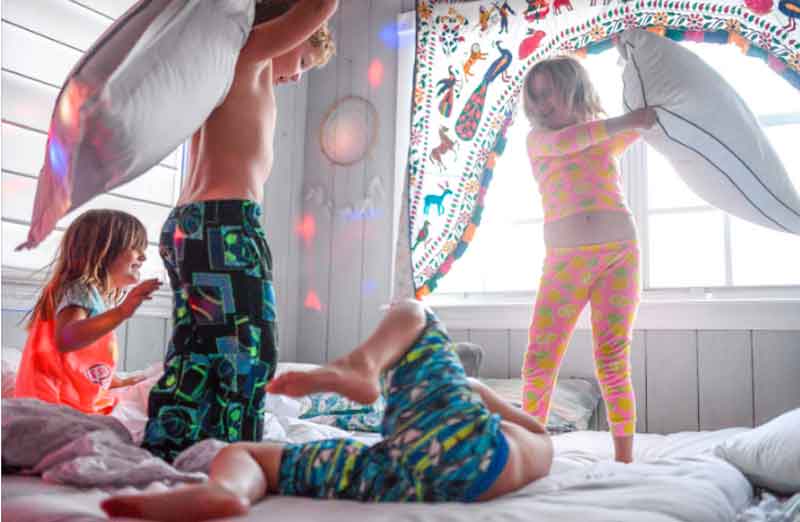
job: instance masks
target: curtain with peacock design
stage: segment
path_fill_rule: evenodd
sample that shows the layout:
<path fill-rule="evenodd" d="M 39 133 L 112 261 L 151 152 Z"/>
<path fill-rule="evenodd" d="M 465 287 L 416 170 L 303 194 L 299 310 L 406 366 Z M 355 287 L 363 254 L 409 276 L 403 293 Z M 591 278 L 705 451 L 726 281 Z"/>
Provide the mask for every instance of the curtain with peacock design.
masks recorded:
<path fill-rule="evenodd" d="M 552 55 L 597 53 L 613 47 L 616 36 L 627 28 L 642 27 L 671 39 L 734 44 L 745 54 L 763 59 L 775 71 L 800 90 L 800 0 L 487 0 L 460 2 L 441 0 L 417 0 L 416 53 L 410 142 L 396 271 L 395 296 L 416 294 L 418 298 L 433 292 L 455 262 L 465 252 L 480 223 L 486 194 L 491 184 L 497 157 L 504 152 L 507 131 L 517 116 L 523 77 L 533 64 Z"/>

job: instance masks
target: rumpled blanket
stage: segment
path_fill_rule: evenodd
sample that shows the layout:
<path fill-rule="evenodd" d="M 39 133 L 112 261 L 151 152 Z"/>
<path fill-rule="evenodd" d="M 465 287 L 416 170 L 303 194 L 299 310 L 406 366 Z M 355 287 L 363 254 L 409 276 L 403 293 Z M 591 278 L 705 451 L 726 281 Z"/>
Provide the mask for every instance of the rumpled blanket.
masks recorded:
<path fill-rule="evenodd" d="M 105 487 L 144 486 L 157 481 L 173 483 L 202 481 L 206 479 L 205 471 L 213 458 L 225 443 L 213 440 L 203 441 L 184 451 L 171 465 L 134 444 L 130 433 L 121 422 L 112 417 L 85 414 L 64 406 L 50 404 L 34 399 L 3 399 L 2 404 L 2 467 L 4 473 L 13 472 L 40 475 L 47 482 L 86 487 Z"/>

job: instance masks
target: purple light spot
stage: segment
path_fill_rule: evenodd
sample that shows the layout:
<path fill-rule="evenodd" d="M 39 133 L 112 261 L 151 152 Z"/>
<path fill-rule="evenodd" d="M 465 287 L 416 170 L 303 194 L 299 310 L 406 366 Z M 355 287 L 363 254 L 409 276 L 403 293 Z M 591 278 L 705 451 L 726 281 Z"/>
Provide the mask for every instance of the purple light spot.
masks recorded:
<path fill-rule="evenodd" d="M 365 295 L 369 295 L 377 290 L 377 283 L 373 280 L 366 280 L 363 284 L 363 292 Z"/>

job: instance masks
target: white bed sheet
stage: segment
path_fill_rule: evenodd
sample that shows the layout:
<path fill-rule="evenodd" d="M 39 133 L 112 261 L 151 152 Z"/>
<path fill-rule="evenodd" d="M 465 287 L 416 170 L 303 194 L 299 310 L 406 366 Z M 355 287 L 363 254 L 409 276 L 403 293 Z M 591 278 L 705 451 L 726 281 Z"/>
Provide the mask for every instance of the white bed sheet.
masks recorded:
<path fill-rule="evenodd" d="M 434 505 L 390 504 L 364 504 L 347 501 L 314 500 L 301 498 L 272 497 L 256 505 L 247 516 L 231 519 L 237 522 L 266 522 L 279 521 L 351 522 L 355 520 L 386 521 L 462 522 L 480 520 L 501 520 L 506 521 L 557 520 L 561 522 L 643 522 L 720 522 L 732 520 L 752 502 L 752 489 L 742 474 L 726 463 L 711 456 L 708 449 L 742 429 L 730 429 L 711 432 L 688 432 L 665 436 L 650 434 L 637 435 L 635 453 L 636 463 L 627 465 L 611 462 L 611 439 L 605 432 L 575 432 L 554 437 L 556 455 L 552 475 L 506 497 L 482 504 L 465 504 L 453 503 Z M 18 522 L 87 522 L 105 519 L 98 505 L 108 492 L 45 485 L 33 478 L 5 475 L 3 479 L 3 519 Z"/>

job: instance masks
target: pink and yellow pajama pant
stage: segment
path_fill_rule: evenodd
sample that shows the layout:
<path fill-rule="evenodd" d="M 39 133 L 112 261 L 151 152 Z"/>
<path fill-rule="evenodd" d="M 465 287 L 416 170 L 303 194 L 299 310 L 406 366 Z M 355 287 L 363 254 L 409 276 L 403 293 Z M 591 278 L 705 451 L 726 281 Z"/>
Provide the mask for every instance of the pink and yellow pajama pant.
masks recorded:
<path fill-rule="evenodd" d="M 630 350 L 634 320 L 640 300 L 639 267 L 639 249 L 636 241 L 619 241 L 599 244 L 562 248 L 548 248 L 535 307 L 529 331 L 529 342 L 522 369 L 524 409 L 546 425 L 553 391 L 562 360 L 579 316 L 588 300 L 591 306 L 591 321 L 593 334 L 595 368 L 605 405 L 612 436 L 633 436 L 636 420 L 635 399 L 631 378 Z"/>

